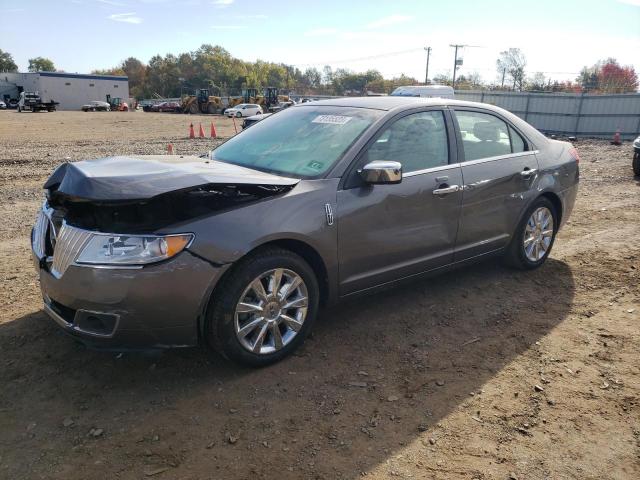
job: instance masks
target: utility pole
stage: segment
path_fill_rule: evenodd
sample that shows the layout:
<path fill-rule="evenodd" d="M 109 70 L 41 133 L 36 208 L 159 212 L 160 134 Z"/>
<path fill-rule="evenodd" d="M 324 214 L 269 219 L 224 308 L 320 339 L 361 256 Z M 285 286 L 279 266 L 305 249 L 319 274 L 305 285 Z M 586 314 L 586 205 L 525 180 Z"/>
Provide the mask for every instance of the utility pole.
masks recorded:
<path fill-rule="evenodd" d="M 455 88 L 456 71 L 458 64 L 458 60 L 457 56 L 459 47 L 460 48 L 468 47 L 475 48 L 483 48 L 483 47 L 475 45 L 452 44 L 451 44 L 450 47 L 451 47 L 455 48 L 454 59 L 454 65 L 452 81 L 452 88 L 456 89 Z"/>
<path fill-rule="evenodd" d="M 428 80 L 429 67 L 430 53 L 432 49 L 431 47 L 424 47 L 424 50 L 427 51 L 426 73 L 425 76 L 425 85 L 428 85 L 429 81 Z"/>
<path fill-rule="evenodd" d="M 455 88 L 456 71 L 457 67 L 458 59 L 457 60 L 458 49 L 463 47 L 466 45 L 455 44 L 449 46 L 455 48 L 454 59 L 454 64 L 452 80 L 452 88 L 456 89 Z"/>
<path fill-rule="evenodd" d="M 502 88 L 504 87 L 504 83 L 506 71 L 506 68 L 503 68 L 502 76 L 501 87 Z"/>

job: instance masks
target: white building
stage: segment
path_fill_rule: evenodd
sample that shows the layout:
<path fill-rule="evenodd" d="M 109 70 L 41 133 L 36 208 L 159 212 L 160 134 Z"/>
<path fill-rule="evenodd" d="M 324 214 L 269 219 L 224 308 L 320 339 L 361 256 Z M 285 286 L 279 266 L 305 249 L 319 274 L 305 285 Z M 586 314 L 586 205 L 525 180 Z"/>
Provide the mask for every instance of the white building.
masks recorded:
<path fill-rule="evenodd" d="M 129 103 L 129 95 L 128 76 L 89 75 L 54 72 L 38 72 L 34 73 L 0 73 L 0 100 L 18 99 L 21 91 L 32 92 L 38 92 L 44 102 L 52 101 L 59 102 L 58 109 L 63 110 L 79 110 L 82 105 L 94 100 L 105 101 L 107 95 L 123 98 Z"/>

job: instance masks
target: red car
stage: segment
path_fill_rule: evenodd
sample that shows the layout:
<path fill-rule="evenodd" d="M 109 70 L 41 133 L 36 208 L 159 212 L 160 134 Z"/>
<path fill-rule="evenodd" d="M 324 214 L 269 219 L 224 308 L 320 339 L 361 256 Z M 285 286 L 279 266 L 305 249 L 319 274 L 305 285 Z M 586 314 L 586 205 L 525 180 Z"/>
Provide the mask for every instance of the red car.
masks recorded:
<path fill-rule="evenodd" d="M 180 112 L 181 110 L 181 106 L 180 102 L 174 101 L 169 101 L 165 102 L 161 102 L 160 104 L 156 105 L 157 109 L 157 111 L 162 112 Z"/>

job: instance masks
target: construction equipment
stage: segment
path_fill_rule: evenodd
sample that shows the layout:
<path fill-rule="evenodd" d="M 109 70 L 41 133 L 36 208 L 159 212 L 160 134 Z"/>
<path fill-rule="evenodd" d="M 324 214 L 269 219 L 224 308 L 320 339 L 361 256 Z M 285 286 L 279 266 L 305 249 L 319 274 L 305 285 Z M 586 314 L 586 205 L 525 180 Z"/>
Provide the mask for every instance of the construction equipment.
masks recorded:
<path fill-rule="evenodd" d="M 56 106 L 60 103 L 52 100 L 48 102 L 43 102 L 38 92 L 26 92 L 22 91 L 20 95 L 17 106 L 18 112 L 21 112 L 25 110 L 31 110 L 32 112 L 36 112 L 45 110 L 49 112 L 52 112 L 56 110 Z"/>
<path fill-rule="evenodd" d="M 128 111 L 129 109 L 128 103 L 119 97 L 113 97 L 112 98 L 110 94 L 106 94 L 106 102 L 109 103 L 111 111 Z"/>
<path fill-rule="evenodd" d="M 219 113 L 223 110 L 223 105 L 221 97 L 209 95 L 209 89 L 197 89 L 195 95 L 189 95 L 182 98 L 182 111 L 185 113 L 195 114 L 204 113 L 214 114 Z"/>
<path fill-rule="evenodd" d="M 282 102 L 286 102 L 290 101 L 289 96 L 285 95 L 279 95 L 279 90 L 275 87 L 266 87 L 263 91 L 263 95 L 259 96 L 256 96 L 255 101 L 249 103 L 255 103 L 261 106 L 265 113 L 272 110 L 272 108 L 276 107 Z"/>

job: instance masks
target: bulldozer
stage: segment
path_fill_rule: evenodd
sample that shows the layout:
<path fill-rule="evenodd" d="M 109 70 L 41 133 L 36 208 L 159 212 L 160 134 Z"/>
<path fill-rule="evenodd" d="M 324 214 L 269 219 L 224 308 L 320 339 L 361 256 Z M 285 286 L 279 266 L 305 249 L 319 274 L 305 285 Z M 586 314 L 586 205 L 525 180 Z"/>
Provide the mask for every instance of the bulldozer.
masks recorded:
<path fill-rule="evenodd" d="M 213 114 L 222 112 L 223 106 L 221 97 L 209 95 L 209 89 L 197 89 L 195 95 L 189 95 L 182 98 L 182 112 L 193 114 L 206 113 Z"/>
<path fill-rule="evenodd" d="M 241 96 L 234 96 L 228 98 L 228 107 L 226 108 L 231 108 L 236 106 L 242 103 L 256 103 L 257 96 L 257 89 L 253 88 L 249 88 L 244 90 L 243 88 Z"/>

